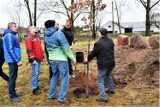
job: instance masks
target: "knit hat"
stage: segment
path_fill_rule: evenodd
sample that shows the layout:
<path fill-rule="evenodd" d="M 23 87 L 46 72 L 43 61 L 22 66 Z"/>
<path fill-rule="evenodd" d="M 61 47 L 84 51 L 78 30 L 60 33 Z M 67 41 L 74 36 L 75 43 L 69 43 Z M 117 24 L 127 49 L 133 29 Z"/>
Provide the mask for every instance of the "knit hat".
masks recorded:
<path fill-rule="evenodd" d="M 47 20 L 44 24 L 45 27 L 48 28 L 56 26 L 55 25 L 55 21 L 53 20 Z"/>
<path fill-rule="evenodd" d="M 107 36 L 108 34 L 108 33 L 107 29 L 103 28 L 100 28 L 99 31 L 103 36 Z"/>

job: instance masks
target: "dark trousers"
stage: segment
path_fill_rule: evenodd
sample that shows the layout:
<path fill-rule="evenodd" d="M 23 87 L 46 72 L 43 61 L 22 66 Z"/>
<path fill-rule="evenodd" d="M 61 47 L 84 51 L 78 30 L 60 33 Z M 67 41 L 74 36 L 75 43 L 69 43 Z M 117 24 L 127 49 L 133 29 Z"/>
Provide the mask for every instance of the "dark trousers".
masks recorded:
<path fill-rule="evenodd" d="M 69 74 L 72 75 L 73 73 L 72 66 L 72 62 L 70 58 L 68 58 L 69 71 Z"/>
<path fill-rule="evenodd" d="M 2 67 L 4 63 L 4 59 L 0 59 L 0 75 L 4 80 L 9 81 L 9 77 L 3 72 Z"/>
<path fill-rule="evenodd" d="M 16 81 L 18 69 L 18 67 L 17 63 L 8 63 L 9 67 L 9 76 L 10 74 L 9 79 L 8 86 L 10 98 L 12 98 L 16 97 L 16 93 L 15 89 L 16 85 Z"/>

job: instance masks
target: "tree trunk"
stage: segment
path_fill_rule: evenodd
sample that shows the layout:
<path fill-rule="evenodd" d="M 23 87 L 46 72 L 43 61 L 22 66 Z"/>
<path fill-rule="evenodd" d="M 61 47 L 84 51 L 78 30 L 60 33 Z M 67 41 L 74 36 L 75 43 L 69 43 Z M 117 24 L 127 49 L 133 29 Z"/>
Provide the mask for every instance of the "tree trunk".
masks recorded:
<path fill-rule="evenodd" d="M 120 35 L 121 33 L 121 29 L 120 22 L 118 9 L 117 5 L 116 0 L 114 0 L 115 2 L 116 9 L 117 13 L 118 24 L 119 30 Z"/>
<path fill-rule="evenodd" d="M 74 19 L 72 11 L 71 13 L 71 19 L 73 32 L 74 32 Z M 71 0 L 71 6 L 74 2 L 74 0 Z"/>
<path fill-rule="evenodd" d="M 149 36 L 150 34 L 150 0 L 147 0 L 146 11 L 146 27 L 145 36 Z"/>
<path fill-rule="evenodd" d="M 114 29 L 114 5 L 112 0 L 112 31 L 113 35 L 115 30 Z"/>
<path fill-rule="evenodd" d="M 96 34 L 95 21 L 95 0 L 92 0 L 92 7 L 91 11 L 92 11 L 93 18 L 92 21 L 93 19 L 92 26 L 92 39 L 95 39 L 96 38 Z"/>
<path fill-rule="evenodd" d="M 141 3 L 144 7 L 146 11 L 146 21 L 145 26 L 146 24 L 146 30 L 145 28 L 146 32 L 145 30 L 145 36 L 149 36 L 150 34 L 150 25 L 151 27 L 150 18 L 150 12 L 153 7 L 157 5 L 160 1 L 160 0 L 157 0 L 157 2 L 152 3 L 154 2 L 151 3 L 151 0 L 146 0 L 148 1 L 142 0 L 140 0 Z M 152 4 L 152 5 L 151 6 L 151 4 Z"/>
<path fill-rule="evenodd" d="M 26 5 L 28 11 L 30 23 L 30 26 L 32 26 L 32 17 L 30 8 L 29 4 L 29 0 L 25 0 L 23 1 L 27 4 Z"/>
<path fill-rule="evenodd" d="M 37 19 L 36 15 L 37 17 L 37 0 L 35 0 L 34 7 L 34 26 L 36 26 Z"/>

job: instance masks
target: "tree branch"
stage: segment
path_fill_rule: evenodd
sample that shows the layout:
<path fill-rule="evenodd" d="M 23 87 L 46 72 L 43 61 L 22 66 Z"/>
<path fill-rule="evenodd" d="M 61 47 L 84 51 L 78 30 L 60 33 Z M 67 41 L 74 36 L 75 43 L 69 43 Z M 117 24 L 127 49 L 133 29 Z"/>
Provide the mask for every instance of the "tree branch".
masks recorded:
<path fill-rule="evenodd" d="M 150 7 L 150 10 L 156 5 L 160 2 L 160 0 L 157 1 L 157 2 Z"/>
<path fill-rule="evenodd" d="M 68 11 L 68 9 L 64 2 L 64 0 L 60 0 L 60 1 L 63 5 L 66 11 L 68 18 L 71 19 L 71 17 Z"/>
<path fill-rule="evenodd" d="M 140 0 L 140 1 L 145 8 L 147 8 L 147 4 L 146 3 L 144 0 Z"/>

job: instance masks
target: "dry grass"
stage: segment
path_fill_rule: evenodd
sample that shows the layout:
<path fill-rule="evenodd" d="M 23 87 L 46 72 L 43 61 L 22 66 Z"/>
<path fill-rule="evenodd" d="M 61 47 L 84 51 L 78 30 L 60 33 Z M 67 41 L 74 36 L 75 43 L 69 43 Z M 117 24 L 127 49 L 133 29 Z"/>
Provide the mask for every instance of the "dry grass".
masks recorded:
<path fill-rule="evenodd" d="M 19 69 L 16 87 L 17 93 L 22 93 L 25 95 L 20 98 L 23 102 L 16 103 L 12 103 L 9 101 L 8 90 L 6 81 L 5 81 L 0 78 L 0 106 L 58 106 L 57 100 L 48 100 L 49 84 L 48 64 L 47 64 L 46 60 L 43 62 L 40 77 L 39 76 L 40 85 L 42 85 L 45 87 L 41 89 L 42 94 L 41 94 L 37 96 L 33 95 L 31 91 L 30 79 L 31 75 L 31 70 L 30 65 L 28 62 L 27 56 L 26 54 L 25 47 L 24 43 L 21 43 L 22 53 L 23 59 L 22 57 L 23 65 Z M 74 96 L 72 92 L 77 87 L 73 87 L 68 89 L 67 98 L 71 100 L 71 106 L 158 106 L 159 104 L 159 100 L 158 91 L 155 89 L 141 88 L 143 89 L 134 89 L 129 86 L 125 86 L 127 87 L 121 88 L 116 87 L 116 93 L 113 95 L 108 95 L 109 102 L 107 103 L 98 103 L 94 100 L 100 95 L 97 95 L 89 96 L 89 98 L 79 99 Z M 87 50 L 87 41 L 85 42 L 78 42 L 77 45 L 77 49 L 81 50 L 82 48 Z M 85 65 L 78 64 L 78 70 L 81 71 L 85 71 L 86 67 Z M 8 67 L 6 63 L 3 67 L 4 71 L 8 74 Z M 92 46 L 94 43 L 94 41 L 91 41 Z M 57 91 L 59 90 L 59 86 L 58 84 Z"/>

